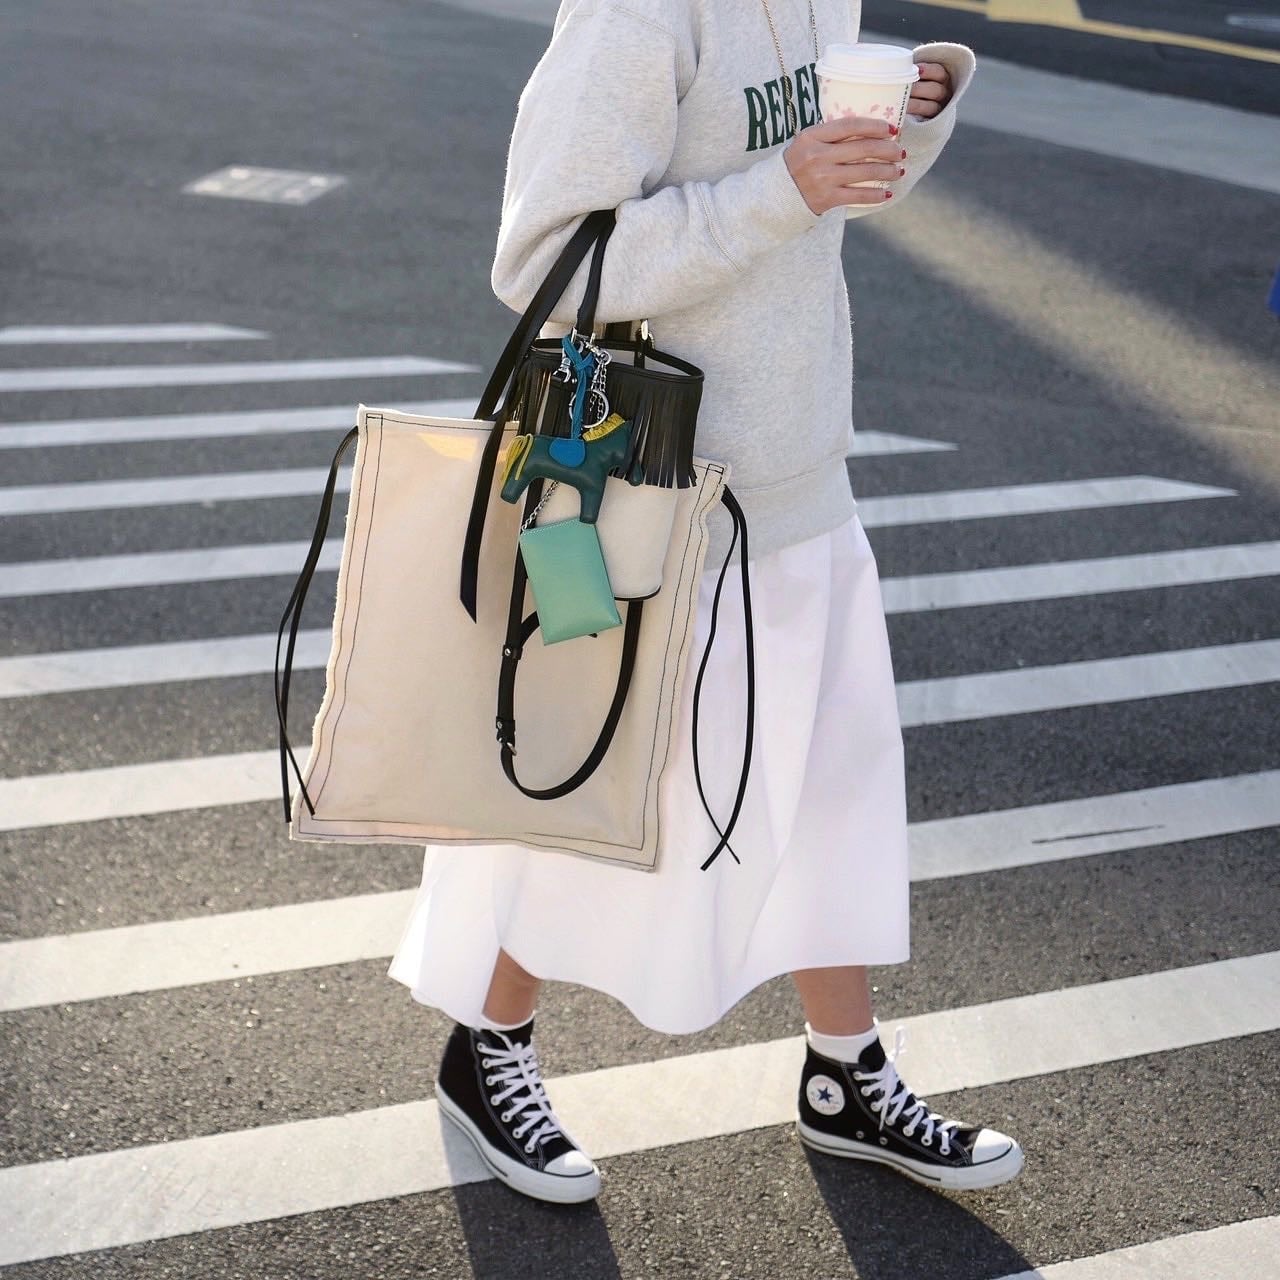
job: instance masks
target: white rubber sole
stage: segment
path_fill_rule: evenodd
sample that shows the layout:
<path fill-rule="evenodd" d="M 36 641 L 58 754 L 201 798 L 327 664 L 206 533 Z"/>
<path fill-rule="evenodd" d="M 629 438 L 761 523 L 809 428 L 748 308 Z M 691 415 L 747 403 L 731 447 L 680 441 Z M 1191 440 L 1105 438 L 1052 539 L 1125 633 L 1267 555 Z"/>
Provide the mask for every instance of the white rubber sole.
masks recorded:
<path fill-rule="evenodd" d="M 579 1175 L 549 1174 L 530 1169 L 520 1162 L 493 1149 L 464 1111 L 437 1086 L 436 1099 L 441 1113 L 468 1137 L 483 1163 L 500 1180 L 521 1194 L 546 1202 L 562 1204 L 582 1203 L 596 1198 L 602 1188 L 598 1169 Z"/>
<path fill-rule="evenodd" d="M 805 1145 L 829 1155 L 883 1164 L 925 1185 L 951 1190 L 977 1190 L 1000 1185 L 1016 1177 L 1024 1166 L 1024 1154 L 1016 1142 L 1001 1156 L 976 1166 L 956 1168 L 938 1167 L 895 1154 L 868 1148 L 865 1143 L 839 1138 L 814 1129 L 797 1120 L 796 1125 L 799 1137 Z"/>

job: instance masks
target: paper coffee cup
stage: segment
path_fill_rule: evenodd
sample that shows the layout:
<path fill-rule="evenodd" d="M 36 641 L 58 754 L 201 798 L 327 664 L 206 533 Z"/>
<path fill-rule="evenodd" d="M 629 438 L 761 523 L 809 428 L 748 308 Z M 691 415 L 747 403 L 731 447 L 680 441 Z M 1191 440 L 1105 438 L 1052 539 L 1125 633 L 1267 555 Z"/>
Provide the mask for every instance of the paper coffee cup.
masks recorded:
<path fill-rule="evenodd" d="M 898 46 L 870 43 L 828 45 L 816 66 L 819 89 L 819 111 L 824 121 L 854 117 L 867 117 L 884 121 L 902 131 L 912 85 L 919 80 L 919 69 L 912 58 L 912 51 Z M 850 184 L 859 187 L 889 187 L 889 182 L 876 180 Z"/>

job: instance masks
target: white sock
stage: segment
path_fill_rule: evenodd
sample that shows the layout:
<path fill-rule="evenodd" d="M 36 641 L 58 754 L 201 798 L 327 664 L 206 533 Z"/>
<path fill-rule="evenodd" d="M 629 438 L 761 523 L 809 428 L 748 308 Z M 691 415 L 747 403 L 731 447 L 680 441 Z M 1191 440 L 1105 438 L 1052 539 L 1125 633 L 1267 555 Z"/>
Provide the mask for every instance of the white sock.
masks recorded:
<path fill-rule="evenodd" d="M 879 1037 L 878 1024 L 874 1019 L 871 1028 L 863 1032 L 846 1036 L 834 1036 L 817 1032 L 806 1022 L 805 1027 L 808 1044 L 819 1054 L 837 1061 L 848 1063 L 856 1062 L 865 1048 Z"/>
<path fill-rule="evenodd" d="M 482 1012 L 479 1020 L 476 1025 L 477 1029 L 490 1030 L 505 1032 L 509 1032 L 522 1027 L 533 1018 L 533 1014 L 528 1018 L 521 1021 L 509 1024 L 500 1023 L 490 1018 Z"/>

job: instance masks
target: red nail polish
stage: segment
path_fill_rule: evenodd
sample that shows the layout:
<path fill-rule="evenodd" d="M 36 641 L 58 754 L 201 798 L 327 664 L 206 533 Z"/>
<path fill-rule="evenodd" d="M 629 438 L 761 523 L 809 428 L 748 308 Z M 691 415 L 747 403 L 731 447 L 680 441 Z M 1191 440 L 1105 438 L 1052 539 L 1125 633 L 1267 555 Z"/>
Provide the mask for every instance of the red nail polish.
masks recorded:
<path fill-rule="evenodd" d="M 885 193 L 885 199 L 887 200 L 892 198 L 894 192 L 886 190 Z"/>
<path fill-rule="evenodd" d="M 907 152 L 904 148 L 901 152 L 900 159 L 906 160 L 907 156 Z"/>
<path fill-rule="evenodd" d="M 897 136 L 899 131 L 897 127 L 893 125 L 889 125 L 889 130 L 890 136 Z"/>

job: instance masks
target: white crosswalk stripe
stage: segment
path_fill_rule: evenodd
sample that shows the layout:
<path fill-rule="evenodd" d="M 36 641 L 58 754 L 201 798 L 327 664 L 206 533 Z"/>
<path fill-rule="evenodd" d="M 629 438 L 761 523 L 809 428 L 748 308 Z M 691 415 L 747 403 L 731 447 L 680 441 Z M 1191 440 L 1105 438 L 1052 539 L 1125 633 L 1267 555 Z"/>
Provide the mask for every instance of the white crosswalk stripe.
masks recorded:
<path fill-rule="evenodd" d="M 9 1227 L 0 1240 L 0 1264 L 10 1264 L 441 1189 L 486 1179 L 487 1172 L 466 1142 L 444 1132 L 434 1102 L 419 1102 L 0 1170 L 0 1203 Z M 913 1060 L 913 1087 L 923 1096 L 1036 1076 L 1280 1028 L 1280 1007 L 1270 998 L 1280 980 L 1280 953 L 1270 953 L 905 1018 Z M 567 1076 L 554 1081 L 557 1114 L 598 1158 L 721 1137 L 792 1120 L 803 1039 L 797 1037 Z M 751 1089 L 722 1089 L 725 1079 L 752 1081 Z"/>
<path fill-rule="evenodd" d="M 127 325 L 90 325 L 10 326 L 0 327 L 0 345 L 82 344 L 89 343 L 147 343 L 266 339 L 269 335 L 261 331 L 220 324 L 198 324 L 158 323 Z"/>
<path fill-rule="evenodd" d="M 858 515 L 865 528 L 934 523 L 1030 514 L 1057 513 L 1112 507 L 1216 497 L 1236 496 L 1233 490 L 1141 476 L 973 489 L 941 493 L 858 499 Z"/>
<path fill-rule="evenodd" d="M 1185 841 L 1280 825 L 1280 770 L 1057 802 L 1012 810 L 970 814 L 915 823 L 911 829 L 911 876 L 917 882 L 1126 850 L 1176 844 Z"/>
<path fill-rule="evenodd" d="M 43 449 L 89 445 L 263 436 L 322 431 L 345 431 L 355 424 L 355 406 L 344 405 L 233 412 L 219 412 L 18 422 L 0 426 L 0 449 Z M 475 398 L 405 402 L 401 407 L 406 412 L 429 416 L 470 418 L 478 405 Z"/>
<path fill-rule="evenodd" d="M 17 370 L 0 370 L 0 392 L 65 391 L 178 386 L 265 383 L 391 377 L 477 372 L 476 366 L 445 360 L 405 356 L 358 359 L 329 359 L 185 365 L 97 366 Z"/>
<path fill-rule="evenodd" d="M 1106 704 L 1148 698 L 1280 681 L 1280 639 L 1180 650 L 980 674 L 908 682 L 897 686 L 902 727 L 953 723 L 957 721 Z"/>
<path fill-rule="evenodd" d="M 64 935 L 0 944 L 0 1012 L 341 964 L 390 956 L 416 894 L 408 889 L 241 912 Z"/>
<path fill-rule="evenodd" d="M 279 786 L 279 764 L 273 752 L 249 752 L 215 756 L 20 778 L 0 779 L 0 831 L 100 820 L 110 817 L 132 816 L 209 808 L 266 800 Z"/>
<path fill-rule="evenodd" d="M 1219 546 L 1001 568 L 885 579 L 882 584 L 885 609 L 892 614 L 1078 597 L 1099 594 L 1228 581 L 1274 575 L 1280 571 L 1280 541 Z"/>
<path fill-rule="evenodd" d="M 120 481 L 97 481 L 60 485 L 14 486 L 0 490 L 0 516 L 146 508 L 155 506 L 211 502 L 244 501 L 295 496 L 311 496 L 324 487 L 329 468 L 321 467 L 266 471 L 231 472 L 179 477 L 149 478 Z M 348 492 L 350 482 L 350 465 L 341 470 L 337 491 Z"/>
<path fill-rule="evenodd" d="M 1205 1280 L 1217 1276 L 1232 1280 L 1273 1280 L 1275 1259 L 1280 1252 L 1280 1216 L 1254 1219 L 1125 1248 L 1064 1263 L 1057 1263 L 1007 1276 L 1001 1280 Z"/>
<path fill-rule="evenodd" d="M 146 508 L 155 506 L 209 502 L 244 501 L 294 496 L 311 496 L 324 487 L 329 468 L 300 468 L 284 470 L 239 472 L 119 481 L 97 481 L 58 485 L 14 486 L 0 490 L 0 516 Z M 342 493 L 350 489 L 350 466 L 343 468 L 338 488 Z"/>
<path fill-rule="evenodd" d="M 277 752 L 259 751 L 49 774 L 0 780 L 0 831 L 52 826 L 265 801 L 279 797 L 280 776 Z M 1273 824 L 1276 816 L 1274 807 L 1263 805 L 1264 822 L 1254 822 L 1252 809 L 1244 808 L 1225 824 L 1213 813 L 1199 815 L 1210 820 L 1207 834 Z M 1171 841 L 1175 830 L 1162 815 L 1149 815 L 1154 818 L 1145 829 L 1149 838 L 1119 845 L 1103 843 L 1104 848 L 1135 847 Z M 990 844 L 995 814 L 944 820 L 982 830 L 982 839 Z M 1003 866 L 1002 857 L 1022 858 L 1008 846 L 985 851 L 991 868 Z M 1087 826 L 1085 834 L 1052 838 L 1080 840 L 1099 828 Z M 996 831 L 997 838 L 1008 841 L 1010 832 Z M 1047 853 L 1044 861 L 1064 856 L 1060 853 Z M 1051 839 L 1041 833 L 1035 839 Z M 957 874 L 953 869 L 938 874 Z"/>
<path fill-rule="evenodd" d="M 1277 640 L 1224 645 L 899 683 L 899 709 L 904 727 L 1084 706 L 1269 682 L 1280 678 Z M 0 699 L 100 689 L 263 674 L 274 670 L 276 635 L 265 633 L 208 640 L 97 649 L 0 658 Z M 332 637 L 328 630 L 315 629 L 298 632 L 293 667 L 295 671 L 324 669 Z"/>
<path fill-rule="evenodd" d="M 861 499 L 858 504 L 859 516 L 865 528 L 1089 510 L 1102 508 L 1236 496 L 1233 490 L 1143 476 L 1135 476 Z M 320 467 L 267 471 L 232 472 L 186 476 L 0 488 L 0 516 L 134 508 L 187 503 L 254 500 L 292 496 L 311 496 L 323 488 L 329 468 Z M 348 492 L 350 482 L 350 462 L 340 470 L 336 492 Z"/>
<path fill-rule="evenodd" d="M 19 697 L 190 680 L 214 679 L 266 673 L 273 670 L 276 637 L 273 633 L 205 640 L 96 649 L 0 658 L 0 698 Z M 300 631 L 295 652 L 294 670 L 323 669 L 331 641 L 329 630 Z"/>
<path fill-rule="evenodd" d="M 470 1148 L 441 1124 L 434 1102 L 416 1102 L 0 1169 L 0 1265 L 115 1247 L 464 1185 L 487 1177 Z M 1280 952 L 1266 952 L 907 1018 L 912 1086 L 925 1096 L 1077 1070 L 1280 1030 Z M 387 958 L 416 895 L 404 888 L 0 943 L 0 1012 L 36 1011 L 311 969 Z M 1154 861 L 1166 849 L 1280 826 L 1280 770 L 1232 773 L 1223 776 L 915 822 L 910 827 L 911 881 L 920 884 L 1143 850 Z M 792 1120 L 800 1039 L 791 1038 L 590 1071 L 554 1081 L 557 1110 L 595 1156 L 606 1159 L 681 1143 L 709 1142 Z M 900 719 L 908 730 L 1274 684 L 1280 680 L 1280 642 L 1252 632 L 1230 642 L 1098 658 L 1082 651 L 1067 662 L 899 682 Z M 938 613 L 938 627 L 955 624 L 948 610 L 1252 580 L 1280 575 L 1280 540 L 1057 560 L 881 579 L 887 614 Z M 278 753 L 256 750 L 0 779 L 0 832 L 34 832 L 111 819 L 201 812 L 235 804 L 280 802 Z M 275 635 L 262 633 L 0 657 L 0 700 L 263 675 L 273 668 Z M 857 505 L 865 527 L 938 526 L 937 538 L 964 521 L 1096 511 L 1238 496 L 1232 488 L 1142 474 L 865 497 Z M 307 543 L 293 540 L 0 564 L 0 598 L 14 600 L 138 587 L 185 586 L 297 574 Z M 318 496 L 327 468 L 305 467 L 0 487 L 0 517 L 98 511 L 143 512 L 156 506 Z M 0 426 L 0 449 L 32 450 L 281 436 L 350 429 L 352 404 L 297 408 L 13 422 Z M 391 358 L 0 369 L 0 392 L 342 380 L 477 371 L 445 359 Z M 1062 1262 L 1003 1280 L 1178 1280 L 1218 1273 L 1253 1280 L 1269 1275 L 1280 1240 L 1280 1219 L 1266 1217 Z M 227 324 L 12 326 L 0 329 L 0 346 L 263 340 L 268 334 Z M 863 457 L 952 453 L 952 442 L 859 430 L 853 452 Z M 331 640 L 328 628 L 301 632 L 295 670 L 323 669 Z M 412 412 L 469 418 L 475 398 L 411 402 Z M 320 570 L 337 568 L 340 541 L 326 542 Z M 754 1081 L 751 1091 L 717 1088 L 724 1075 Z"/>
<path fill-rule="evenodd" d="M 0 426 L 0 450 L 10 449 L 71 447 L 81 445 L 271 435 L 349 429 L 355 422 L 354 404 L 310 408 L 179 414 L 15 422 Z M 867 429 L 855 432 L 852 456 L 879 456 L 903 453 L 955 451 L 955 444 L 894 433 Z M 427 416 L 471 418 L 476 410 L 478 396 L 468 398 L 402 402 L 396 406 L 404 412 Z"/>
<path fill-rule="evenodd" d="M 296 575 L 306 556 L 309 543 L 300 541 L 232 547 L 217 547 L 19 563 L 0 566 L 0 597 L 31 596 L 102 590 L 182 584 L 279 575 Z M 336 539 L 327 542 L 317 568 L 322 571 L 338 568 L 341 545 Z"/>
<path fill-rule="evenodd" d="M 0 944 L 0 1011 L 67 1003 L 154 990 L 389 957 L 415 896 L 409 889 Z M 1217 836 L 1280 824 L 1280 771 L 1276 771 L 911 824 L 911 880 L 922 882 Z M 263 753 L 263 774 L 275 757 Z"/>
<path fill-rule="evenodd" d="M 890 612 L 909 612 L 1071 597 L 1268 576 L 1280 573 L 1280 542 L 1265 542 L 1123 556 L 882 579 L 885 609 Z M 310 543 L 297 541 L 0 564 L 0 598 L 71 593 L 298 574 Z M 338 568 L 342 543 L 336 538 L 325 541 L 316 569 L 321 572 Z"/>
<path fill-rule="evenodd" d="M 1138 476 L 1049 484 L 1014 486 L 861 500 L 858 505 L 861 522 L 868 528 L 1052 512 L 1062 512 L 1236 495 L 1232 490 Z M 314 494 L 324 487 L 328 468 L 300 468 L 284 470 L 218 473 L 209 475 L 0 488 L 0 516 L 147 507 L 156 505 L 249 500 Z M 349 491 L 350 464 L 341 469 L 336 492 Z"/>
<path fill-rule="evenodd" d="M 958 447 L 951 443 L 881 431 L 865 429 L 854 432 L 852 457 L 868 457 L 898 454 L 954 451 Z"/>
<path fill-rule="evenodd" d="M 258 751 L 0 779 L 0 831 L 56 826 L 267 801 L 280 796 L 280 765 L 276 751 Z"/>

